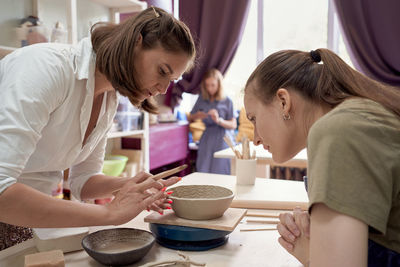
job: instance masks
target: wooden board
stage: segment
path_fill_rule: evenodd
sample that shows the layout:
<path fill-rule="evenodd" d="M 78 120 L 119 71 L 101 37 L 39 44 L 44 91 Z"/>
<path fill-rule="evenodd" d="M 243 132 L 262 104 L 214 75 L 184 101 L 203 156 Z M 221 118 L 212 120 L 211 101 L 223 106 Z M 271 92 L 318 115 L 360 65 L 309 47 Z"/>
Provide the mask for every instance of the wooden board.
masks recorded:
<path fill-rule="evenodd" d="M 216 185 L 223 186 L 230 189 L 234 192 L 235 196 L 230 207 L 237 208 L 268 209 L 291 210 L 297 206 L 301 207 L 305 211 L 308 207 L 308 197 L 303 182 L 299 181 L 282 180 L 276 179 L 256 178 L 255 185 L 250 186 L 244 185 L 236 185 L 236 176 L 205 173 L 193 173 L 184 177 L 177 185 L 204 184 Z"/>
<path fill-rule="evenodd" d="M 190 227 L 211 229 L 227 231 L 233 231 L 237 225 L 245 215 L 247 210 L 243 209 L 228 208 L 222 217 L 210 220 L 190 220 L 178 217 L 175 214 L 172 210 L 166 210 L 163 215 L 158 214 L 160 213 L 154 212 L 143 219 L 145 222 L 163 224 L 171 225 L 186 226 Z"/>

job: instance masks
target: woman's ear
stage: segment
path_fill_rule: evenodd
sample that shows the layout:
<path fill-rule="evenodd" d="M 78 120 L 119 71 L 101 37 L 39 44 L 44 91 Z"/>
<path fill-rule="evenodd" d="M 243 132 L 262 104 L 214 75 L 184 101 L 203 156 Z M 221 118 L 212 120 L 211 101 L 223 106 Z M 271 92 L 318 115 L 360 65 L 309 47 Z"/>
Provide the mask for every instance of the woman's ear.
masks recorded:
<path fill-rule="evenodd" d="M 141 46 L 143 38 L 141 34 L 139 34 L 138 38 L 135 43 L 136 46 Z"/>
<path fill-rule="evenodd" d="M 291 108 L 291 98 L 290 94 L 288 90 L 284 88 L 279 88 L 276 93 L 276 96 L 280 107 L 283 115 L 289 115 L 289 112 Z"/>

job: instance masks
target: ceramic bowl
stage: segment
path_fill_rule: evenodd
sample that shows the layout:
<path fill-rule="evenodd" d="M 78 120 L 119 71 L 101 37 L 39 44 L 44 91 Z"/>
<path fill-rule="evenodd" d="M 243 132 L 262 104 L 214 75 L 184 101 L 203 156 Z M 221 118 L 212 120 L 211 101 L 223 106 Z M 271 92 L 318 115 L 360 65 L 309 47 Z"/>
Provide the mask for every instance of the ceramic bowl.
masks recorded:
<path fill-rule="evenodd" d="M 169 196 L 173 200 L 172 207 L 177 217 L 194 220 L 208 220 L 217 218 L 222 216 L 231 203 L 234 197 L 233 192 L 229 189 L 224 187 L 212 185 L 185 185 L 167 189 L 174 192 Z"/>
<path fill-rule="evenodd" d="M 115 266 L 128 265 L 138 261 L 144 257 L 149 252 L 155 241 L 154 236 L 149 232 L 144 230 L 128 228 L 115 228 L 111 229 L 101 230 L 90 234 L 84 237 L 82 241 L 82 246 L 89 255 L 97 261 L 108 266 Z"/>
<path fill-rule="evenodd" d="M 118 176 L 124 171 L 126 164 L 128 160 L 128 157 L 121 155 L 106 155 L 104 159 L 102 171 L 105 175 L 114 176 Z"/>

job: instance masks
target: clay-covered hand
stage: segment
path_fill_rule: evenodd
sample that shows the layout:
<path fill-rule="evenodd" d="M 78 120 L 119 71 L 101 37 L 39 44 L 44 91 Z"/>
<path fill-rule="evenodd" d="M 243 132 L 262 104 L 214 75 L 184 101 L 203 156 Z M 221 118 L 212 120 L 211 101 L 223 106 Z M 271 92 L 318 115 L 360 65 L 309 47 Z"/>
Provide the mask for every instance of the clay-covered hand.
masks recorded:
<path fill-rule="evenodd" d="M 208 116 L 209 114 L 211 118 L 214 122 L 218 123 L 219 115 L 217 110 L 216 109 L 212 109 L 208 111 Z"/>
<path fill-rule="evenodd" d="M 166 187 L 179 181 L 179 177 L 172 178 L 171 182 L 167 180 L 163 181 L 161 180 L 157 181 L 151 178 L 152 175 L 144 172 L 137 175 L 124 184 L 124 185 L 118 192 L 115 197 L 106 207 L 112 223 L 115 225 L 126 223 L 135 217 L 141 212 L 148 207 L 150 207 L 154 204 L 163 205 L 165 202 L 168 196 L 165 191 Z"/>
<path fill-rule="evenodd" d="M 303 211 L 297 206 L 293 211 L 293 213 L 282 213 L 278 216 L 280 221 L 277 227 L 278 231 L 281 236 L 278 240 L 281 245 L 291 254 L 304 264 L 308 263 L 309 251 L 310 227 L 310 219 L 309 215 L 307 211 Z"/>

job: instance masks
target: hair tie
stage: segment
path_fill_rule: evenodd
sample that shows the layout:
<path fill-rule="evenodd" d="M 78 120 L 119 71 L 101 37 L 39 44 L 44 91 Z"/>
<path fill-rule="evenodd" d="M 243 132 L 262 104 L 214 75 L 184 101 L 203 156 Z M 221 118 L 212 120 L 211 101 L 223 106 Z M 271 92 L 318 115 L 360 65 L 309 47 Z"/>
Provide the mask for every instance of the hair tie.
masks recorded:
<path fill-rule="evenodd" d="M 158 18 L 160 15 L 155 9 L 154 6 L 151 6 L 151 8 L 152 8 L 154 12 L 156 17 Z"/>
<path fill-rule="evenodd" d="M 317 63 L 321 62 L 321 57 L 319 52 L 315 50 L 311 50 L 310 53 L 310 55 L 313 61 Z"/>

